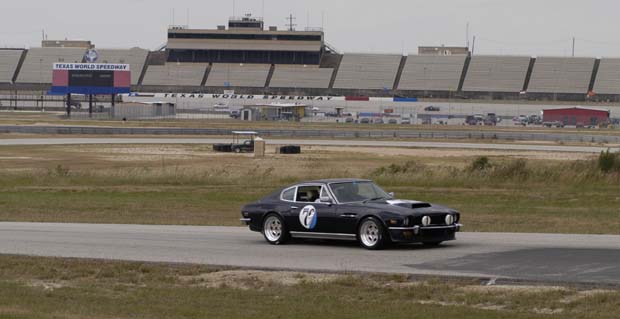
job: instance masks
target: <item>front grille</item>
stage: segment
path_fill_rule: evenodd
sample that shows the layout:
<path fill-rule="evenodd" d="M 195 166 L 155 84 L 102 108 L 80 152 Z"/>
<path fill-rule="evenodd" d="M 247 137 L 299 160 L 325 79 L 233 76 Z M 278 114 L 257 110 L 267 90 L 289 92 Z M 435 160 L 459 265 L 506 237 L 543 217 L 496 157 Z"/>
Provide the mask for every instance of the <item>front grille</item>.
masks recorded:
<path fill-rule="evenodd" d="M 431 226 L 446 226 L 445 219 L 447 215 L 447 214 L 439 214 L 435 215 L 429 215 L 431 218 Z M 419 216 L 414 218 L 414 225 L 421 225 L 423 216 Z"/>

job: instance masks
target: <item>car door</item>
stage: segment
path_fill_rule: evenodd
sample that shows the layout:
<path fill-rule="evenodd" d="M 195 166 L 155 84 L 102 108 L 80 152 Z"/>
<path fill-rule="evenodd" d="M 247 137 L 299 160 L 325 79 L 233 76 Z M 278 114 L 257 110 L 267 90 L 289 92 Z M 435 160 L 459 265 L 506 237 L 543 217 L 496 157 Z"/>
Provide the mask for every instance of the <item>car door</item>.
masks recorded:
<path fill-rule="evenodd" d="M 356 234 L 357 230 L 357 224 L 362 213 L 363 213 L 359 204 L 338 204 L 336 214 L 336 219 L 334 223 L 335 227 L 339 230 L 339 233 L 346 234 Z"/>
<path fill-rule="evenodd" d="M 289 229 L 294 232 L 315 233 L 332 233 L 337 231 L 334 227 L 334 222 L 336 218 L 336 209 L 334 203 L 321 203 L 319 199 L 324 186 L 320 185 L 299 185 L 297 189 L 295 200 L 291 205 L 290 213 L 286 219 Z"/>

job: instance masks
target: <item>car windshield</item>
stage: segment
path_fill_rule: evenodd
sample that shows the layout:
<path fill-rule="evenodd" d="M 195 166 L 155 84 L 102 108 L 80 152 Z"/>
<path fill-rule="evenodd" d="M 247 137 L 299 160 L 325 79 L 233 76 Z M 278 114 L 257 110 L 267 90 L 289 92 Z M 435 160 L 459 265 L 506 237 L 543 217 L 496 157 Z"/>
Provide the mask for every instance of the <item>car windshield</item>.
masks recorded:
<path fill-rule="evenodd" d="M 392 197 L 373 182 L 346 182 L 344 183 L 334 183 L 329 185 L 337 199 L 341 203 L 345 203 L 362 202 L 372 200 L 389 199 Z"/>

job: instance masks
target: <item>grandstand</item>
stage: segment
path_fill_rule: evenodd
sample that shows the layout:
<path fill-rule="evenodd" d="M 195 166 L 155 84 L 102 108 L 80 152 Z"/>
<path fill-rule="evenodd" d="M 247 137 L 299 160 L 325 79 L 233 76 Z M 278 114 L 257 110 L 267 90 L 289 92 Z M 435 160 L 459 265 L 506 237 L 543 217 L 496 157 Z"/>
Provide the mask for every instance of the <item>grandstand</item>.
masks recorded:
<path fill-rule="evenodd" d="M 462 90 L 468 92 L 497 92 L 518 93 L 523 90 L 531 59 L 530 57 L 506 56 L 472 56 Z"/>
<path fill-rule="evenodd" d="M 393 88 L 402 57 L 401 55 L 373 54 L 345 54 L 342 59 L 334 86 L 334 88 L 341 89 L 380 90 L 390 90 Z"/>
<path fill-rule="evenodd" d="M 450 56 L 410 55 L 407 59 L 398 87 L 399 90 L 432 91 L 457 91 L 467 56 Z"/>
<path fill-rule="evenodd" d="M 167 31 L 167 43 L 153 52 L 139 48 L 125 49 L 97 49 L 99 56 L 98 63 L 129 63 L 132 71 L 131 83 L 134 91 L 163 92 L 203 92 L 220 93 L 224 90 L 234 90 L 239 94 L 252 94 L 368 96 L 398 96 L 406 98 L 436 98 L 549 100 L 578 101 L 620 101 L 620 58 L 586 58 L 510 56 L 470 56 L 469 48 L 435 47 L 431 48 L 421 47 L 420 55 L 341 53 L 325 42 L 324 30 L 317 28 L 307 28 L 302 31 L 292 29 L 280 30 L 276 27 L 266 27 L 262 19 L 249 16 L 229 19 L 227 26 L 222 24 L 215 29 L 190 29 L 186 26 L 171 26 Z M 21 49 L 0 49 L 0 90 L 43 91 L 52 81 L 52 64 L 59 62 L 82 62 L 86 49 L 95 46 L 89 41 L 43 41 L 43 48 Z"/>
<path fill-rule="evenodd" d="M 565 93 L 576 94 L 584 94 L 588 93 L 589 88 L 596 59 L 592 58 L 571 58 L 549 57 L 542 57 L 536 59 L 530 82 L 527 91 L 533 93 L 542 93 L 561 94 Z"/>
<path fill-rule="evenodd" d="M 74 48 L 33 48 L 28 51 L 25 59 L 17 78 L 17 83 L 41 84 L 50 84 L 52 81 L 52 65 L 59 62 L 76 63 L 82 62 L 85 51 L 84 49 Z"/>
<path fill-rule="evenodd" d="M 206 84 L 207 87 L 247 87 L 264 88 L 266 85 L 271 66 L 264 64 L 213 64 L 208 76 Z"/>
<path fill-rule="evenodd" d="M 23 53 L 23 50 L 0 50 L 0 83 L 11 83 L 19 62 Z"/>
<path fill-rule="evenodd" d="M 119 50 L 111 49 L 105 49 L 97 50 L 99 57 L 98 63 L 110 63 L 129 64 L 131 69 L 131 85 L 137 85 L 140 79 L 148 54 L 148 50 L 137 48 L 133 48 L 128 50 L 124 49 Z"/>
<path fill-rule="evenodd" d="M 270 87 L 275 88 L 309 88 L 328 89 L 334 70 L 330 68 L 319 68 L 315 66 L 277 65 L 275 71 L 271 80 Z"/>
<path fill-rule="evenodd" d="M 164 65 L 153 65 L 149 66 L 142 81 L 142 85 L 155 86 L 201 86 L 208 64 L 200 63 L 167 63 Z"/>
<path fill-rule="evenodd" d="M 593 91 L 598 94 L 620 94 L 620 58 L 601 58 Z"/>

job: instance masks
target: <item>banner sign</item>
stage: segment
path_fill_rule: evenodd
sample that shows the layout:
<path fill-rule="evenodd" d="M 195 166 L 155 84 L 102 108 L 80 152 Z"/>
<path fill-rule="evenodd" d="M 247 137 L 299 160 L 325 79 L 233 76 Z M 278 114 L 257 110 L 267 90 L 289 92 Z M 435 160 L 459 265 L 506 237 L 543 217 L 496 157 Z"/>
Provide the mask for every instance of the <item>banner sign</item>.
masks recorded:
<path fill-rule="evenodd" d="M 86 63 L 54 63 L 53 70 L 80 70 L 103 71 L 130 71 L 130 64 L 108 64 Z"/>
<path fill-rule="evenodd" d="M 417 98 L 411 98 L 404 100 L 403 98 L 383 97 L 365 97 L 362 99 L 355 99 L 351 100 L 351 97 L 341 96 L 313 96 L 281 95 L 275 95 L 229 94 L 233 92 L 227 92 L 223 94 L 203 93 L 139 93 L 135 92 L 128 95 L 129 97 L 144 98 L 169 99 L 205 99 L 228 100 L 266 101 L 297 102 L 327 102 L 336 101 L 360 103 L 367 102 L 384 102 L 388 103 L 393 102 L 417 102 Z"/>

